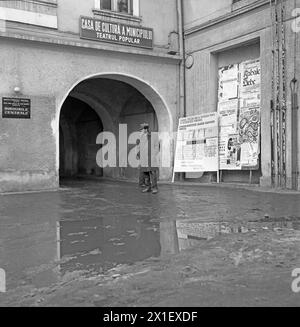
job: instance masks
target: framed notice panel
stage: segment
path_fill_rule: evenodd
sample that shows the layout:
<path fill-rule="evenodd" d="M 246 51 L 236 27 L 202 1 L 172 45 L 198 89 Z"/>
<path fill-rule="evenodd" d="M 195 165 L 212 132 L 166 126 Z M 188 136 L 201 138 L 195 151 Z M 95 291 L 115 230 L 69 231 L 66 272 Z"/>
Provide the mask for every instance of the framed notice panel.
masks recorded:
<path fill-rule="evenodd" d="M 109 22 L 96 18 L 80 16 L 80 38 L 87 39 L 97 41 L 106 42 L 130 46 L 144 48 L 153 49 L 153 30 L 154 29 L 140 26 L 134 26 L 126 24 L 115 22 Z"/>
<path fill-rule="evenodd" d="M 29 99 L 23 98 L 19 98 L 3 97 L 2 100 L 2 118 L 6 118 L 25 119 L 30 119 L 31 115 L 31 100 Z"/>
<path fill-rule="evenodd" d="M 174 168 L 174 172 L 199 172 L 218 171 L 218 116 L 217 112 L 204 114 L 183 118 L 179 120 Z"/>

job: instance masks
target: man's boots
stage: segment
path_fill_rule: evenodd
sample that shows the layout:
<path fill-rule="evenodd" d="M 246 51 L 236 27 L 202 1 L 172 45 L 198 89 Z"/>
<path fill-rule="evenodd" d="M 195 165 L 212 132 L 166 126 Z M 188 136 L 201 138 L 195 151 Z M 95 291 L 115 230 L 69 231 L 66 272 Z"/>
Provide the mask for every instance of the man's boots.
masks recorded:
<path fill-rule="evenodd" d="M 157 194 L 158 193 L 158 189 L 157 188 L 153 188 L 152 190 L 152 194 Z"/>

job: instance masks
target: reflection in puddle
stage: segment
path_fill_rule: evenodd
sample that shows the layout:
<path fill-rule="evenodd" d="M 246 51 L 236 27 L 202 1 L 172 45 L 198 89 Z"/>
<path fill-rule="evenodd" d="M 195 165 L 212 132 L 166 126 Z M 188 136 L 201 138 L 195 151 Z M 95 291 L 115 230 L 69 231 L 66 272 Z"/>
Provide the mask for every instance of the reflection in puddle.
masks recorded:
<path fill-rule="evenodd" d="M 61 221 L 57 223 L 57 252 L 60 263 L 60 271 L 62 274 L 76 270 L 86 270 L 90 272 L 103 273 L 119 264 L 131 264 L 135 262 L 144 260 L 150 257 L 156 257 L 160 255 L 160 246 L 158 230 L 160 225 L 151 223 L 147 220 L 127 220 L 117 219 L 109 224 L 102 218 L 97 219 L 74 221 Z"/>
<path fill-rule="evenodd" d="M 185 220 L 154 222 L 147 219 L 133 220 L 116 219 L 108 224 L 104 219 L 97 219 L 74 221 L 61 221 L 57 223 L 57 253 L 60 264 L 60 273 L 72 272 L 76 270 L 86 271 L 90 273 L 104 273 L 120 264 L 131 264 L 152 257 L 157 257 L 169 254 L 175 254 L 182 250 L 196 246 L 201 242 L 209 240 L 223 234 L 256 232 L 261 230 L 300 229 L 300 222 L 247 222 L 240 224 L 236 224 L 224 222 L 207 222 L 192 220 Z"/>
<path fill-rule="evenodd" d="M 224 234 L 257 232 L 263 230 L 300 229 L 300 222 L 246 222 L 241 224 L 237 224 L 224 222 L 206 222 L 194 220 L 184 220 L 153 222 L 148 219 L 132 220 L 117 219 L 107 222 L 102 218 L 97 219 L 74 221 L 60 221 L 57 225 L 57 233 L 58 243 L 57 252 L 60 264 L 60 274 L 77 270 L 86 271 L 90 273 L 104 273 L 120 264 L 131 264 L 152 257 L 157 257 L 171 254 L 175 254 L 182 250 L 196 246 L 201 242 L 206 241 Z"/>
<path fill-rule="evenodd" d="M 287 229 L 300 230 L 300 222 L 296 221 L 292 222 L 287 221 L 265 222 L 258 221 L 252 222 L 247 222 L 240 224 L 235 223 L 219 222 L 209 222 L 185 221 L 177 221 L 176 225 L 178 237 L 179 247 L 180 250 L 186 249 L 192 247 L 196 245 L 201 241 L 205 240 L 209 240 L 223 234 L 232 234 L 241 233 L 243 234 L 251 232 L 257 232 L 262 230 L 279 231 L 283 229 Z"/>

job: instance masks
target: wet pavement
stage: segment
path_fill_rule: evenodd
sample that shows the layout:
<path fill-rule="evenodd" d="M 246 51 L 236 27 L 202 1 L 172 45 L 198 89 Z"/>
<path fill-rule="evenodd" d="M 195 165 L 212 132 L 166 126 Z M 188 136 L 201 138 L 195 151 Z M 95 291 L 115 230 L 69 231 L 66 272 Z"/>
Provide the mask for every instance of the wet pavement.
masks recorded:
<path fill-rule="evenodd" d="M 142 194 L 135 184 L 123 182 L 78 180 L 65 182 L 61 190 L 54 192 L 7 195 L 0 196 L 0 267 L 6 271 L 6 293 L 0 293 L 0 305 L 78 305 L 76 298 L 80 291 L 71 299 L 67 299 L 62 292 L 49 302 L 45 301 L 46 296 L 62 289 L 69 283 L 80 281 L 95 280 L 101 275 L 101 286 L 107 279 L 115 281 L 125 272 L 120 272 L 120 267 L 126 267 L 128 274 L 142 274 L 145 269 L 155 270 L 156 263 L 163 264 L 164 269 L 177 269 L 173 265 L 184 251 L 185 261 L 190 252 L 194 256 L 190 260 L 195 260 L 195 255 L 202 255 L 208 241 L 222 239 L 226 246 L 233 240 L 237 240 L 233 246 L 241 242 L 240 237 L 244 237 L 251 242 L 259 235 L 277 235 L 276 244 L 280 241 L 280 237 L 286 237 L 285 231 L 295 243 L 286 245 L 290 248 L 299 249 L 300 241 L 300 194 L 282 194 L 221 187 L 161 185 L 159 194 Z M 113 305 L 109 298 L 90 293 L 81 298 L 80 304 L 93 297 L 93 301 L 87 301 L 87 305 Z M 180 298 L 174 294 L 173 286 L 169 284 L 171 301 L 161 302 L 165 305 L 182 305 Z M 231 248 L 229 256 L 234 266 L 242 260 Z M 260 258 L 263 250 L 256 248 L 249 254 L 254 258 Z M 152 291 L 159 295 L 159 284 L 155 278 Z M 298 254 L 294 253 L 293 265 L 300 265 Z M 180 261 L 177 266 L 179 271 L 190 265 L 186 260 L 182 268 Z M 274 263 L 279 255 L 275 254 L 269 261 Z M 215 244 L 211 251 L 222 246 Z M 206 267 L 207 262 L 202 261 L 202 266 Z M 146 304 L 156 305 L 160 301 Z M 134 305 L 140 304 L 136 298 Z M 259 241 L 266 242 L 263 236 Z M 265 252 L 270 256 L 271 250 Z M 210 291 L 206 298 L 212 296 Z"/>

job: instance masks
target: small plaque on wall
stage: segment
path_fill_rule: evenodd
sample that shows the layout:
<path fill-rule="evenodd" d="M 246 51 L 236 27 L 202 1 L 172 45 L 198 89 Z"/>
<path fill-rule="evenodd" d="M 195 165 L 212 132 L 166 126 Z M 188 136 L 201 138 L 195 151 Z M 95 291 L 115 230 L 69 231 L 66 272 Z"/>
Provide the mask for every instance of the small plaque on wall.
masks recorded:
<path fill-rule="evenodd" d="M 17 98 L 3 97 L 2 100 L 2 118 L 7 118 L 26 119 L 30 119 L 31 115 L 31 101 L 30 99 L 22 98 Z"/>

